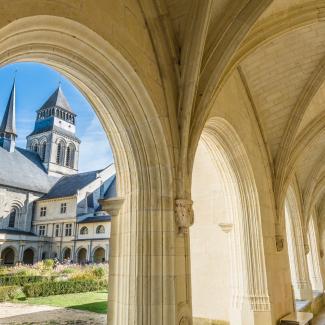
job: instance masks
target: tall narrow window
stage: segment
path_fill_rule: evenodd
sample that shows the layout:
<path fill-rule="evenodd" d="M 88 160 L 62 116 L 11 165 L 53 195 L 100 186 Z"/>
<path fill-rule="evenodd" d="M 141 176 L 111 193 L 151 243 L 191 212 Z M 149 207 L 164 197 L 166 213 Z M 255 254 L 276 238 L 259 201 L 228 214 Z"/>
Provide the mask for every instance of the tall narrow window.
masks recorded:
<path fill-rule="evenodd" d="M 45 160 L 46 154 L 46 148 L 47 146 L 45 141 L 42 145 L 41 155 L 41 159 L 44 163 Z"/>
<path fill-rule="evenodd" d="M 75 149 L 74 145 L 73 144 L 69 144 L 66 151 L 66 158 L 65 165 L 68 167 L 73 168 L 74 166 Z"/>
<path fill-rule="evenodd" d="M 67 212 L 67 203 L 61 203 L 61 206 L 60 210 L 61 214 L 63 214 Z"/>
<path fill-rule="evenodd" d="M 59 143 L 57 147 L 57 151 L 56 162 L 57 164 L 61 164 L 62 158 L 62 143 Z"/>
<path fill-rule="evenodd" d="M 56 224 L 55 229 L 55 237 L 59 237 L 60 233 L 60 225 L 58 224 Z"/>
<path fill-rule="evenodd" d="M 45 207 L 41 207 L 40 210 L 40 217 L 45 217 L 46 216 L 46 212 L 47 208 Z"/>
<path fill-rule="evenodd" d="M 71 150 L 70 146 L 67 147 L 66 156 L 66 166 L 69 167 L 70 167 L 70 161 L 71 155 L 70 157 L 71 151 Z"/>
<path fill-rule="evenodd" d="M 71 236 L 72 234 L 72 224 L 66 224 L 65 227 L 65 236 Z"/>
<path fill-rule="evenodd" d="M 45 225 L 40 225 L 39 228 L 39 236 L 45 236 Z"/>
<path fill-rule="evenodd" d="M 15 226 L 16 216 L 17 212 L 16 209 L 14 209 L 10 212 L 9 219 L 9 225 L 7 225 L 11 228 L 14 228 Z"/>
<path fill-rule="evenodd" d="M 36 144 L 35 143 L 32 147 L 32 151 L 33 151 L 37 153 L 39 150 L 38 149 L 38 145 Z"/>

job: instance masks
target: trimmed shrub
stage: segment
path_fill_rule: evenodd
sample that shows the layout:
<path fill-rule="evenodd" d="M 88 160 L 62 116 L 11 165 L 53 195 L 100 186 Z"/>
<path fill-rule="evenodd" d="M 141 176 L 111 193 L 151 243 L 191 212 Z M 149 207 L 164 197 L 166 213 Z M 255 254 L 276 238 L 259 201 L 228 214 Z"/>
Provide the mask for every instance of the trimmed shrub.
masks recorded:
<path fill-rule="evenodd" d="M 42 281 L 46 281 L 53 280 L 53 277 L 37 276 L 30 276 L 12 275 L 8 275 L 6 276 L 0 276 L 0 286 L 13 286 L 11 285 L 23 286 L 26 284 L 39 282 Z"/>
<path fill-rule="evenodd" d="M 20 291 L 20 287 L 18 286 L 1 286 L 0 289 L 0 302 L 16 298 L 18 295 Z"/>
<path fill-rule="evenodd" d="M 103 289 L 107 289 L 107 280 L 91 280 L 77 281 L 67 280 L 69 281 L 45 282 L 40 282 L 24 285 L 23 290 L 24 294 L 28 297 L 34 297 L 55 295 L 84 292 L 95 291 Z"/>

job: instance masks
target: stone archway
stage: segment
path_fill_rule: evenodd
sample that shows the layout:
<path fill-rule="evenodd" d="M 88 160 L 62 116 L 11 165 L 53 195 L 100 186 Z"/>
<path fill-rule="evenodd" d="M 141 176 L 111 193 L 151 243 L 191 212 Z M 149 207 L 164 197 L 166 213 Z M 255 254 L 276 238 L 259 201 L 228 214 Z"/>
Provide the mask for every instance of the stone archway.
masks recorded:
<path fill-rule="evenodd" d="M 71 255 L 71 248 L 67 247 L 63 250 L 62 257 L 62 259 L 65 260 L 70 260 L 72 256 Z"/>
<path fill-rule="evenodd" d="M 93 262 L 96 263 L 101 263 L 105 262 L 105 249 L 101 247 L 98 247 L 94 250 L 93 255 Z"/>
<path fill-rule="evenodd" d="M 85 264 L 87 261 L 87 250 L 84 248 L 80 248 L 77 253 L 77 262 L 80 264 Z"/>
<path fill-rule="evenodd" d="M 192 303 L 194 324 L 204 322 L 226 321 L 233 325 L 272 325 L 271 308 L 267 284 L 265 259 L 259 200 L 253 170 L 244 146 L 233 127 L 224 118 L 211 118 L 207 123 L 202 135 L 194 165 L 192 184 L 194 207 L 194 225 L 190 228 L 191 244 L 191 257 Z M 210 274 L 215 274 L 212 280 Z"/>
<path fill-rule="evenodd" d="M 164 118 L 158 116 L 157 111 L 145 87 L 134 69 L 114 47 L 88 28 L 69 19 L 51 16 L 35 16 L 16 20 L 0 30 L 1 49 L 0 54 L 0 64 L 19 61 L 34 61 L 46 64 L 56 69 L 74 82 L 93 106 L 111 143 L 117 168 L 117 194 L 125 200 L 119 215 L 112 219 L 110 250 L 110 270 L 113 275 L 109 277 L 109 323 L 122 325 L 132 323 L 137 324 L 150 323 L 152 316 L 157 324 L 174 324 L 176 320 L 174 313 L 168 314 L 171 309 L 176 308 L 177 293 L 175 289 L 177 280 L 181 282 L 185 275 L 175 277 L 166 273 L 166 268 L 174 275 L 175 257 L 173 241 L 175 241 L 174 204 L 174 170 L 171 157 L 174 147 L 166 142 L 170 131 L 163 130 Z M 165 297 L 157 304 L 152 302 L 153 296 L 150 292 L 157 292 L 156 283 L 161 283 L 158 296 Z M 166 251 L 160 246 L 162 242 L 169 247 Z M 128 294 L 135 287 L 138 293 Z M 167 320 L 163 318 L 165 314 L 171 315 Z M 157 265 L 154 270 L 149 265 Z M 148 240 L 142 241 L 144 235 Z M 138 274 L 146 274 L 145 278 Z M 137 313 L 129 312 L 137 309 Z M 157 205 L 163 208 L 157 210 Z"/>
<path fill-rule="evenodd" d="M 34 252 L 32 248 L 28 248 L 24 251 L 23 256 L 23 263 L 25 264 L 32 265 L 34 262 Z"/>
<path fill-rule="evenodd" d="M 3 265 L 9 266 L 13 266 L 15 264 L 16 258 L 15 250 L 11 247 L 8 247 L 4 249 L 1 254 L 1 260 Z"/>

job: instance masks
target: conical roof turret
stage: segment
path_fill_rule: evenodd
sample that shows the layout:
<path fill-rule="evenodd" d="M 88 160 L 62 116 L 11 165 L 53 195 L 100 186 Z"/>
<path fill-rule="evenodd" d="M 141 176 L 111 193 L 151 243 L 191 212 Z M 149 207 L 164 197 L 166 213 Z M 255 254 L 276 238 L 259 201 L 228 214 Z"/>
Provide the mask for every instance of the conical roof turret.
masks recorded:
<path fill-rule="evenodd" d="M 9 98 L 7 104 L 0 128 L 0 132 L 3 133 L 12 134 L 16 136 L 16 123 L 15 102 L 16 92 L 15 81 L 14 81 Z"/>

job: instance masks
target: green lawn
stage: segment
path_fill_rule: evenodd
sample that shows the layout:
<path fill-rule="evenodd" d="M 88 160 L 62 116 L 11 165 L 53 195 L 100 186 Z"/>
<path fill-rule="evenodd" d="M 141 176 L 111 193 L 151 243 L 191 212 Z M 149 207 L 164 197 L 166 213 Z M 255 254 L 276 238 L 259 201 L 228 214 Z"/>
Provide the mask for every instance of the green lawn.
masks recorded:
<path fill-rule="evenodd" d="M 70 308 L 89 311 L 105 314 L 107 313 L 107 291 L 99 291 L 97 292 L 91 292 L 70 294 L 49 296 L 47 297 L 28 298 L 22 297 L 17 299 L 19 302 L 38 305 L 46 305 L 53 306 Z"/>

